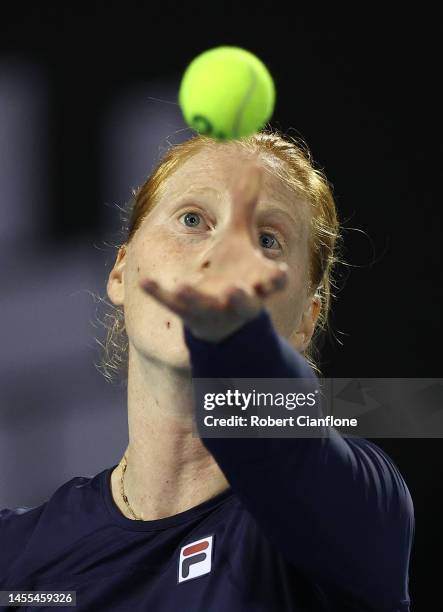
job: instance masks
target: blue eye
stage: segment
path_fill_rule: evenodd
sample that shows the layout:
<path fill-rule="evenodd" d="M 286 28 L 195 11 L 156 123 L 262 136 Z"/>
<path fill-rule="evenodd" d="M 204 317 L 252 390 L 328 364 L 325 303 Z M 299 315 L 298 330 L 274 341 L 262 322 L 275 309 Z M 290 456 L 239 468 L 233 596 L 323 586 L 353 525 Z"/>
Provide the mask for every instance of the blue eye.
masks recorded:
<path fill-rule="evenodd" d="M 261 233 L 259 238 L 260 246 L 269 251 L 281 250 L 281 245 L 279 241 L 275 235 L 271 233 L 267 232 Z M 184 219 L 184 225 L 189 228 L 198 228 L 201 224 L 202 214 L 198 212 L 190 210 L 180 215 L 179 220 Z"/>
<path fill-rule="evenodd" d="M 276 243 L 278 249 L 280 246 L 275 236 L 269 233 L 262 233 L 260 236 L 260 245 L 267 249 L 271 248 L 268 246 L 271 241 L 271 245 L 272 244 Z M 267 245 L 262 243 L 261 237 L 263 237 L 267 238 Z"/>
<path fill-rule="evenodd" d="M 280 251 L 281 249 L 281 245 L 274 234 L 271 234 L 267 232 L 267 233 L 260 234 L 259 243 L 260 241 L 260 246 L 261 246 L 268 251 L 276 251 L 274 250 Z M 261 238 L 263 235 L 265 238 L 265 243 Z M 274 244 L 274 248 L 270 248 L 273 246 Z"/>
<path fill-rule="evenodd" d="M 186 226 L 189 227 L 195 227 L 199 225 L 199 220 L 195 223 L 195 219 L 200 219 L 200 215 L 198 213 L 194 212 L 187 212 L 184 216 L 186 221 L 186 219 L 191 220 L 191 224 Z"/>

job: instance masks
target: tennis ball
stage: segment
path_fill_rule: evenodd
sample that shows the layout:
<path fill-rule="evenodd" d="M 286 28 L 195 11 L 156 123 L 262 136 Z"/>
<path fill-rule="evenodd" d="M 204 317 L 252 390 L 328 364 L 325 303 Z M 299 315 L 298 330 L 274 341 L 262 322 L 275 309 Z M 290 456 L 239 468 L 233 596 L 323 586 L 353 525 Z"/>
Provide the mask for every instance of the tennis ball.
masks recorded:
<path fill-rule="evenodd" d="M 231 46 L 220 46 L 206 51 L 196 57 L 188 66 L 183 75 L 179 92 L 179 104 L 187 124 L 198 132 L 220 140 L 231 139 L 249 135 L 259 130 L 271 117 L 274 109 L 276 92 L 273 80 L 268 70 L 261 60 L 252 53 L 242 48 Z"/>

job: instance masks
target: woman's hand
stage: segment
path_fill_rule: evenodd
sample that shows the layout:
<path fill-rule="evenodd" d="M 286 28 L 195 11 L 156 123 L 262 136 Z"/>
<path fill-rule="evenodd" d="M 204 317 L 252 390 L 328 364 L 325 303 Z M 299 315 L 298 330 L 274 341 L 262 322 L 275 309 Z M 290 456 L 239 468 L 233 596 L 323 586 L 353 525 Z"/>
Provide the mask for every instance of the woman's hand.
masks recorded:
<path fill-rule="evenodd" d="M 225 233 L 206 256 L 198 277 L 192 284 L 183 283 L 173 290 L 168 290 L 152 279 L 143 279 L 140 283 L 140 287 L 180 317 L 196 338 L 216 342 L 226 338 L 258 315 L 266 299 L 286 286 L 288 278 L 288 264 L 275 262 L 266 257 L 256 243 L 256 231 L 254 225 L 254 214 L 260 193 L 262 181 L 262 170 L 257 164 L 249 162 L 243 170 L 239 182 L 234 188 L 232 213 Z"/>

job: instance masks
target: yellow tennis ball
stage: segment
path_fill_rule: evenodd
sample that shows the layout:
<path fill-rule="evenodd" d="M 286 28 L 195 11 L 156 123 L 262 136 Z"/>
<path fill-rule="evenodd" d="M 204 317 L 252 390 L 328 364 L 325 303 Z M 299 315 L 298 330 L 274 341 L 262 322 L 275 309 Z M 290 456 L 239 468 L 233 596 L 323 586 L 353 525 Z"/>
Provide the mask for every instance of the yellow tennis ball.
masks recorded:
<path fill-rule="evenodd" d="M 271 118 L 274 108 L 276 95 L 274 82 L 268 70 L 261 60 L 252 53 L 242 48 L 230 46 L 220 46 L 203 52 L 190 63 L 183 74 L 179 92 L 179 101 L 186 123 L 198 132 L 220 140 L 237 138 L 257 132 Z"/>

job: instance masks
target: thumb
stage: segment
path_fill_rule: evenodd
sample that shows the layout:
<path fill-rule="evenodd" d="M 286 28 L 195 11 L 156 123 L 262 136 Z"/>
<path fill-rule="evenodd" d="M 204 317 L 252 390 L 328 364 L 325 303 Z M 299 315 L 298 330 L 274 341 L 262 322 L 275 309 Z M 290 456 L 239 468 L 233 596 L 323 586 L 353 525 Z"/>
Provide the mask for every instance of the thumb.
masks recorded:
<path fill-rule="evenodd" d="M 254 162 L 248 162 L 241 170 L 237 178 L 233 188 L 232 209 L 230 225 L 232 230 L 236 232 L 243 231 L 247 231 L 252 238 L 254 237 L 254 215 L 261 191 L 263 180 L 262 170 L 258 164 Z"/>

